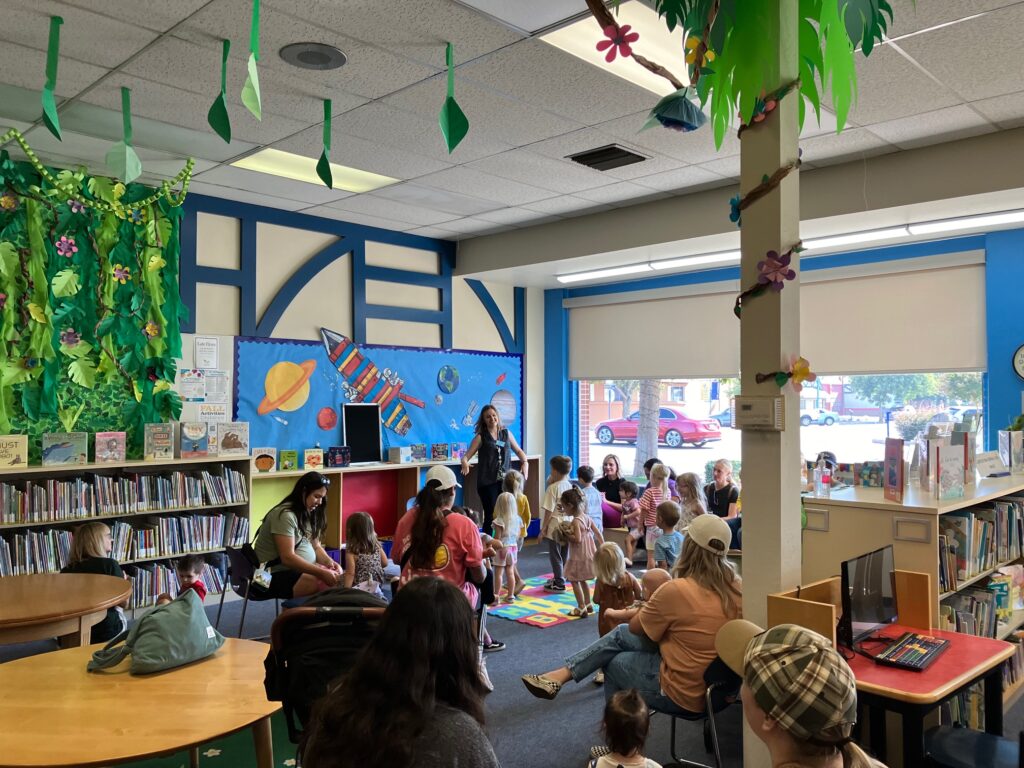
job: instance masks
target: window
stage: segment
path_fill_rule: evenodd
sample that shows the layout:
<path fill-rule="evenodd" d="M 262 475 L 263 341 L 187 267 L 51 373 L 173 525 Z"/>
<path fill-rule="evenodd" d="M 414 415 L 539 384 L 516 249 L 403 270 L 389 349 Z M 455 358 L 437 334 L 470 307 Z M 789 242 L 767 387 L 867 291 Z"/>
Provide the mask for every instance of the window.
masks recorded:
<path fill-rule="evenodd" d="M 684 403 L 685 401 L 685 394 L 686 386 L 670 386 L 668 399 L 673 402 Z"/>

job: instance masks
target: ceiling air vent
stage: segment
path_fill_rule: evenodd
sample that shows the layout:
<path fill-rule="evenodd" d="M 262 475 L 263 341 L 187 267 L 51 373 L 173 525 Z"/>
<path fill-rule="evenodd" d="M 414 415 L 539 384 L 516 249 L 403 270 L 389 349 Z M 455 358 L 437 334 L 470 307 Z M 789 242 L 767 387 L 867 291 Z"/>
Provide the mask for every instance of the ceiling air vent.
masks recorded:
<path fill-rule="evenodd" d="M 569 156 L 568 159 L 599 171 L 604 171 L 644 161 L 648 158 L 616 145 L 612 144 Z"/>

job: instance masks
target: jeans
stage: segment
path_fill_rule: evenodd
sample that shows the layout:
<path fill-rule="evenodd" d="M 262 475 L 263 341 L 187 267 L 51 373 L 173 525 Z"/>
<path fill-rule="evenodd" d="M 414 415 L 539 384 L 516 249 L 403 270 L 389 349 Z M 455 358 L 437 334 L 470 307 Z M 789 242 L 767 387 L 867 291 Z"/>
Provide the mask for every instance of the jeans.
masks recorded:
<path fill-rule="evenodd" d="M 548 546 L 549 562 L 553 575 L 551 580 L 554 585 L 565 587 L 565 582 L 563 573 L 564 565 L 568 551 L 568 544 L 557 544 L 553 539 L 547 538 L 545 540 Z"/>
<path fill-rule="evenodd" d="M 737 517 L 735 518 L 728 518 L 726 521 L 732 533 L 732 538 L 730 546 L 730 549 L 741 549 L 742 536 L 742 532 L 741 528 L 742 524 L 742 517 Z"/>
<path fill-rule="evenodd" d="M 648 706 L 666 714 L 694 714 L 677 705 L 661 691 L 660 680 L 661 657 L 658 645 L 644 635 L 634 635 L 625 623 L 620 625 L 586 648 L 571 656 L 566 658 L 566 665 L 574 681 L 580 682 L 601 668 L 605 670 L 605 694 L 607 699 L 620 690 L 635 688 Z"/>
<path fill-rule="evenodd" d="M 493 535 L 493 518 L 495 505 L 498 497 L 502 491 L 502 481 L 497 482 L 485 485 L 478 485 L 477 490 L 480 498 L 483 513 L 482 528 L 483 532 L 488 535 Z"/>

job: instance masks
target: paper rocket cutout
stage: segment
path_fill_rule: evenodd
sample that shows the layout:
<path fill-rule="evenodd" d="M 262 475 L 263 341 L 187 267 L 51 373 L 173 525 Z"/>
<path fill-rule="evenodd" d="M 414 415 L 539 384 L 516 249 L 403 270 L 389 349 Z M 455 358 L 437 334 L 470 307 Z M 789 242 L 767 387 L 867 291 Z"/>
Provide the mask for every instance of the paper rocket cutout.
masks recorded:
<path fill-rule="evenodd" d="M 63 22 L 62 18 L 58 16 L 52 16 L 50 20 L 49 38 L 46 62 L 46 81 L 41 93 L 41 99 L 44 123 L 48 129 L 57 139 L 62 141 L 61 131 L 54 93 L 57 77 L 59 54 L 59 41 L 60 27 Z"/>
<path fill-rule="evenodd" d="M 259 0 L 253 0 L 253 8 L 250 35 L 250 53 L 247 66 L 247 76 L 242 90 L 241 97 L 242 102 L 258 121 L 262 115 L 260 86 L 257 68 L 257 62 L 259 58 L 259 29 L 260 7 Z"/>
<path fill-rule="evenodd" d="M 227 65 L 231 44 L 230 40 L 224 39 L 222 45 L 222 64 L 220 92 L 208 112 L 208 123 L 221 138 L 228 144 L 231 140 L 231 125 L 226 103 L 226 83 Z"/>
<path fill-rule="evenodd" d="M 662 98 L 652 110 L 641 131 L 658 125 L 681 132 L 687 132 L 695 130 L 704 125 L 707 119 L 701 109 L 692 99 L 694 94 L 692 88 L 683 88 Z"/>
<path fill-rule="evenodd" d="M 108 169 L 118 178 L 129 184 L 139 177 L 142 171 L 141 162 L 132 144 L 133 136 L 131 122 L 131 112 L 130 89 L 126 87 L 121 87 L 122 103 L 123 140 L 113 145 L 106 155 L 105 160 Z"/>
<path fill-rule="evenodd" d="M 446 64 L 448 69 L 447 82 L 447 96 L 439 114 L 439 123 L 449 154 L 451 153 L 466 135 L 469 129 L 469 123 L 468 119 L 456 101 L 454 95 L 453 45 L 449 42 L 446 47 Z"/>
<path fill-rule="evenodd" d="M 333 177 L 329 158 L 331 143 L 332 99 L 325 99 L 323 103 L 324 111 L 323 140 L 323 149 L 316 166 L 316 171 L 318 175 L 323 182 L 329 189 L 333 189 Z"/>

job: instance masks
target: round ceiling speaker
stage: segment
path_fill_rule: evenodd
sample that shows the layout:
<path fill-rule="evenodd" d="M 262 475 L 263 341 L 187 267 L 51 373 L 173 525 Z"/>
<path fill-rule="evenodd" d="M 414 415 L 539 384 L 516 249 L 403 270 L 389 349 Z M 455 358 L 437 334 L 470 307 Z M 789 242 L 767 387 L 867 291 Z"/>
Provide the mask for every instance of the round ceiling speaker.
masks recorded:
<path fill-rule="evenodd" d="M 324 43 L 306 42 L 288 44 L 279 50 L 279 55 L 284 61 L 299 68 L 310 70 L 330 70 L 339 68 L 347 63 L 347 57 L 342 51 L 335 47 Z"/>

